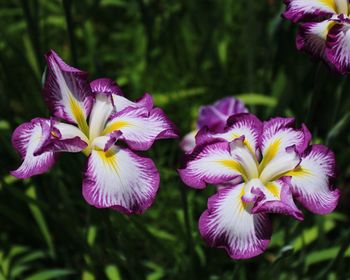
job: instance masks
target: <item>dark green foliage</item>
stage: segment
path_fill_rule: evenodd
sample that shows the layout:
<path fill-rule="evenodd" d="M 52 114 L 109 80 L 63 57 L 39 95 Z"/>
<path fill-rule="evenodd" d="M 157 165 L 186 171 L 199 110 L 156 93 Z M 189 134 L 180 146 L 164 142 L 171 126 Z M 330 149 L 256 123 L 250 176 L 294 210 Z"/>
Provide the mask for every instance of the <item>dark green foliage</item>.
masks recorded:
<path fill-rule="evenodd" d="M 350 279 L 350 206 L 350 82 L 348 78 L 331 73 L 325 65 L 313 61 L 306 55 L 297 51 L 294 44 L 296 26 L 280 18 L 283 7 L 282 1 L 272 0 L 253 1 L 249 0 L 176 1 L 156 0 L 91 0 L 79 1 L 13 0 L 0 2 L 0 265 L 0 279 L 25 279 L 29 280 L 52 279 L 151 279 Z M 253 112 L 263 119 L 275 116 L 295 116 L 298 123 L 306 122 L 313 134 L 315 142 L 326 143 L 336 151 L 338 175 L 336 183 L 342 190 L 342 199 L 336 213 L 323 217 L 305 213 L 305 221 L 300 223 L 288 217 L 273 216 L 274 233 L 271 245 L 266 253 L 252 260 L 232 261 L 223 250 L 208 248 L 198 235 L 197 222 L 201 212 L 205 209 L 207 197 L 214 193 L 214 187 L 204 191 L 191 190 L 182 184 L 176 172 L 180 164 L 181 154 L 177 140 L 159 141 L 148 154 L 154 159 L 161 173 L 161 187 L 154 206 L 145 215 L 127 217 L 111 210 L 91 208 L 84 200 L 81 194 L 82 173 L 85 159 L 82 154 L 65 154 L 49 173 L 22 181 L 14 179 L 8 173 L 19 164 L 19 159 L 11 146 L 11 134 L 16 126 L 35 117 L 49 117 L 41 95 L 41 77 L 45 66 L 43 55 L 50 48 L 54 49 L 70 64 L 90 72 L 91 79 L 104 76 L 116 79 L 128 97 L 135 99 L 145 91 L 153 94 L 156 105 L 161 106 L 178 126 L 182 135 L 194 128 L 198 107 L 229 95 L 241 97 Z"/>

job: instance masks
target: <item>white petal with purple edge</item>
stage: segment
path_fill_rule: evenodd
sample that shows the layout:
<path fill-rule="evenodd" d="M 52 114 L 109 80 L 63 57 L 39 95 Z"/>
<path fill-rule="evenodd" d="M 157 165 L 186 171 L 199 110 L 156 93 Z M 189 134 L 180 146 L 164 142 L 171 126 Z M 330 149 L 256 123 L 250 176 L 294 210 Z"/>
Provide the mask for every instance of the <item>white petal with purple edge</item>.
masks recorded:
<path fill-rule="evenodd" d="M 311 138 L 311 134 L 303 124 L 301 129 L 294 129 L 294 118 L 274 118 L 264 123 L 263 130 L 260 143 L 262 154 L 262 162 L 260 163 L 259 170 L 262 171 L 269 163 L 269 162 L 274 160 L 277 165 L 280 157 L 286 157 L 286 148 L 296 147 L 292 149 L 300 154 L 305 150 L 308 145 Z"/>
<path fill-rule="evenodd" d="M 112 95 L 114 106 L 116 112 L 120 112 L 128 107 L 139 108 L 146 108 L 149 112 L 153 107 L 153 100 L 150 94 L 146 93 L 145 92 L 144 96 L 135 102 L 133 102 L 122 96 L 116 95 Z"/>
<path fill-rule="evenodd" d="M 159 186 L 159 174 L 152 160 L 138 156 L 129 149 L 121 148 L 115 146 L 106 152 L 102 151 L 92 150 L 88 160 L 83 182 L 83 195 L 87 202 L 92 205 L 99 208 L 112 208 L 127 214 L 135 213 L 140 214 L 150 207 L 154 200 Z"/>
<path fill-rule="evenodd" d="M 331 181 L 335 174 L 335 158 L 333 153 L 329 149 L 322 145 L 312 145 L 305 153 L 299 166 L 294 170 L 287 173 L 286 176 L 291 176 L 291 181 L 292 191 L 298 201 L 300 201 L 303 205 L 305 207 L 312 212 L 318 214 L 327 214 L 333 211 L 337 205 L 339 199 L 340 193 L 338 189 L 332 189 L 331 185 Z"/>
<path fill-rule="evenodd" d="M 317 58 L 326 58 L 325 52 L 326 42 L 328 32 L 330 28 L 334 25 L 334 21 L 330 20 L 325 20 L 327 21 L 305 23 L 300 26 L 296 39 L 296 44 L 298 49 L 304 51 Z"/>
<path fill-rule="evenodd" d="M 217 142 L 219 143 L 214 143 L 200 147 L 195 148 L 192 154 L 187 156 L 185 168 L 178 170 L 182 180 L 188 185 L 194 188 L 205 188 L 206 184 L 220 184 L 225 183 L 241 175 L 243 171 L 241 164 L 230 155 L 230 144 L 226 142 Z"/>
<path fill-rule="evenodd" d="M 342 74 L 350 73 L 350 26 L 349 21 L 345 23 L 340 23 L 335 25 L 329 30 L 327 38 L 326 47 L 326 54 L 330 64 L 334 66 L 334 68 Z"/>
<path fill-rule="evenodd" d="M 28 178 L 34 175 L 41 174 L 49 170 L 53 165 L 55 163 L 56 157 L 54 153 L 50 151 L 43 153 L 39 155 L 35 155 L 37 152 L 46 142 L 50 137 L 50 120 L 39 118 L 35 118 L 31 122 L 25 123 L 16 128 L 12 136 L 12 143 L 14 147 L 20 154 L 23 159 L 21 166 L 17 169 L 11 172 L 12 175 L 16 177 L 21 179 Z"/>
<path fill-rule="evenodd" d="M 208 208 L 201 216 L 199 222 L 199 229 L 202 236 L 210 246 L 215 247 L 224 248 L 232 259 L 247 259 L 259 255 L 265 251 L 269 243 L 271 235 L 271 225 L 267 215 L 263 213 L 251 214 L 250 211 L 251 206 L 244 204 L 241 199 L 244 183 L 236 186 L 224 188 L 220 190 L 208 200 Z"/>
<path fill-rule="evenodd" d="M 338 12 L 334 0 L 283 0 L 287 6 L 286 10 L 283 14 L 284 17 L 294 22 L 303 21 L 309 19 L 313 19 L 326 18 Z"/>
<path fill-rule="evenodd" d="M 84 133 L 88 129 L 86 121 L 91 109 L 92 101 L 92 93 L 87 78 L 87 73 L 79 70 L 68 65 L 52 50 L 45 55 L 48 65 L 44 89 L 44 98 L 54 116 L 61 118 L 73 123 L 78 124 L 80 128 L 84 130 Z"/>
<path fill-rule="evenodd" d="M 148 150 L 157 139 L 172 138 L 178 137 L 174 126 L 161 109 L 157 108 L 153 109 L 149 112 L 146 108 L 134 108 L 130 107 L 120 112 L 112 115 L 103 133 L 105 135 L 117 130 L 121 130 L 122 134 L 121 138 L 127 143 L 129 147 L 135 150 Z"/>

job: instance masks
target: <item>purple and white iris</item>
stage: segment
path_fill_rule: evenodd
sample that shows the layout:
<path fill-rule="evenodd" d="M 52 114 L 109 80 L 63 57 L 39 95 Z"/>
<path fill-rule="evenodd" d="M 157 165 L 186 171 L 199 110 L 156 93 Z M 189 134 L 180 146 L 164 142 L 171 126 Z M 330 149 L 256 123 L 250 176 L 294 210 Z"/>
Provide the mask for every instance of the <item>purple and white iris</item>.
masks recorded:
<path fill-rule="evenodd" d="M 229 117 L 235 114 L 248 112 L 247 108 L 245 107 L 244 103 L 232 97 L 226 97 L 216 101 L 213 105 L 202 106 L 199 111 L 198 119 L 197 124 L 197 129 L 185 135 L 183 139 L 180 144 L 180 148 L 187 153 L 192 151 L 195 146 L 195 137 L 197 133 L 202 127 L 207 126 L 210 130 L 218 132 L 222 131 L 225 128 L 227 120 Z"/>
<path fill-rule="evenodd" d="M 199 229 L 202 236 L 210 246 L 224 248 L 233 259 L 241 259 L 253 257 L 262 253 L 268 246 L 271 236 L 271 225 L 267 213 L 276 213 L 289 215 L 298 220 L 303 220 L 303 215 L 294 202 L 293 198 L 310 211 L 316 214 L 326 214 L 332 212 L 337 205 L 340 193 L 338 189 L 333 188 L 332 179 L 335 175 L 335 158 L 333 152 L 323 145 L 310 145 L 311 134 L 304 125 L 299 129 L 295 129 L 293 118 L 274 118 L 266 122 L 262 122 L 252 114 L 236 114 L 228 119 L 226 128 L 221 132 L 212 132 L 203 127 L 196 136 L 196 146 L 191 154 L 187 155 L 184 168 L 179 169 L 180 176 L 187 185 L 196 189 L 204 189 L 208 183 L 223 186 L 208 201 L 208 208 L 201 216 L 199 222 Z"/>
<path fill-rule="evenodd" d="M 46 78 L 43 92 L 46 103 L 54 117 L 50 119 L 38 118 L 21 125 L 14 131 L 12 139 L 13 145 L 23 159 L 21 166 L 11 174 L 19 178 L 26 178 L 46 172 L 53 166 L 60 152 L 82 152 L 88 157 L 83 180 L 83 196 L 89 204 L 99 208 L 111 208 L 127 214 L 142 213 L 153 204 L 159 185 L 159 172 L 151 159 L 140 156 L 134 151 L 147 151 L 156 139 L 178 137 L 174 126 L 161 109 L 153 107 L 153 102 L 150 94 L 145 94 L 138 102 L 133 102 L 124 97 L 121 90 L 113 80 L 105 78 L 99 79 L 89 83 L 87 73 L 66 64 L 53 50 L 46 54 L 47 68 Z M 118 145 L 118 143 L 123 141 L 124 145 Z"/>
<path fill-rule="evenodd" d="M 299 31 L 296 40 L 296 45 L 299 50 L 303 50 L 315 57 L 322 59 L 330 65 L 334 69 L 340 73 L 345 74 L 350 72 L 350 8 L 348 0 L 284 0 L 286 6 L 286 10 L 283 14 L 284 17 L 296 23 L 301 23 Z"/>

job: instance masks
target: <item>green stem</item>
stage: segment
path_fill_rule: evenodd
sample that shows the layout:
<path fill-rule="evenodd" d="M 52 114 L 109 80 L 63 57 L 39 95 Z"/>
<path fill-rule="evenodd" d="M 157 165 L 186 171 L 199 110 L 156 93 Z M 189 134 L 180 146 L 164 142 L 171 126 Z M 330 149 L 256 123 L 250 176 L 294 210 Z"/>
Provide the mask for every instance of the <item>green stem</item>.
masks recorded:
<path fill-rule="evenodd" d="M 74 25 L 72 20 L 71 11 L 71 7 L 72 1 L 70 0 L 63 0 L 63 5 L 66 22 L 67 26 L 67 30 L 69 39 L 71 54 L 72 63 L 75 65 L 77 65 L 77 57 L 75 40 L 74 33 Z"/>
<path fill-rule="evenodd" d="M 24 15 L 26 22 L 29 35 L 31 43 L 35 52 L 36 57 L 38 65 L 40 66 L 40 69 L 43 69 L 43 65 L 41 48 L 40 46 L 38 22 L 37 16 L 34 18 L 33 14 L 31 13 L 29 3 L 32 3 L 29 1 L 25 0 L 21 0 L 21 5 Z M 38 6 L 38 1 L 36 0 L 34 1 L 33 1 L 36 12 L 37 14 Z"/>

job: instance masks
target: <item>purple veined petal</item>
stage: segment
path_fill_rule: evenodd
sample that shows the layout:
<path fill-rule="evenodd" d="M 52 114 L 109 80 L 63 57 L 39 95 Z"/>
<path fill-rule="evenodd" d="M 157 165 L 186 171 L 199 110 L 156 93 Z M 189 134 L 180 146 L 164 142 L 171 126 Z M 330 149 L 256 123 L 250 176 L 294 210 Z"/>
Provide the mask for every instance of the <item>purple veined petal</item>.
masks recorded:
<path fill-rule="evenodd" d="M 80 125 L 78 126 L 87 131 L 87 125 L 86 120 L 90 112 L 92 104 L 92 98 L 93 100 L 91 89 L 88 80 L 88 74 L 78 69 L 72 67 L 68 65 L 52 50 L 45 55 L 47 63 L 47 69 L 46 78 L 43 91 L 45 100 L 49 108 L 55 117 L 61 118 L 69 122 Z"/>
<path fill-rule="evenodd" d="M 114 95 L 113 96 L 113 101 L 116 112 L 120 112 L 128 107 L 139 108 L 144 108 L 148 110 L 149 111 L 151 111 L 153 107 L 153 100 L 150 94 L 146 93 L 142 96 L 142 97 L 135 102 L 133 102 L 122 96 Z"/>
<path fill-rule="evenodd" d="M 325 59 L 326 57 L 325 51 L 327 35 L 330 29 L 334 24 L 335 22 L 331 20 L 326 20 L 319 22 L 313 22 L 301 24 L 296 39 L 296 45 L 298 50 L 302 50 L 314 57 L 317 58 Z"/>
<path fill-rule="evenodd" d="M 245 205 L 241 199 L 241 194 L 243 190 L 244 184 L 231 187 L 224 188 L 220 190 L 208 200 L 208 208 L 201 216 L 199 222 L 199 229 L 202 236 L 209 246 L 213 247 L 224 248 L 232 259 L 245 259 L 254 257 L 264 252 L 268 246 L 271 236 L 271 224 L 266 213 L 251 214 L 250 210 L 250 206 Z"/>
<path fill-rule="evenodd" d="M 123 93 L 121 89 L 114 80 L 113 80 L 109 78 L 100 78 L 91 82 L 90 85 L 93 93 L 97 94 L 100 93 L 104 94 L 109 95 L 113 94 L 123 96 Z"/>
<path fill-rule="evenodd" d="M 120 112 L 112 115 L 105 128 L 103 134 L 105 135 L 117 130 L 121 130 L 122 134 L 121 139 L 125 141 L 128 145 L 128 146 L 134 150 L 148 150 L 153 144 L 155 140 L 169 138 L 174 138 L 178 137 L 177 130 L 172 122 L 168 118 L 160 108 L 155 108 L 150 111 L 143 107 L 138 108 L 129 107 Z"/>
<path fill-rule="evenodd" d="M 242 172 L 242 167 L 239 162 L 232 157 L 230 151 L 230 143 L 223 141 L 222 142 L 212 143 L 207 145 L 197 146 L 190 155 L 186 155 L 184 167 L 178 170 L 180 176 L 183 182 L 192 188 L 201 189 L 205 188 L 207 184 L 220 184 L 225 183 L 237 177 L 241 176 Z"/>
<path fill-rule="evenodd" d="M 112 208 L 126 214 L 140 214 L 144 212 L 151 206 L 155 199 L 157 191 L 159 187 L 159 174 L 152 160 L 135 154 L 129 149 L 113 146 L 106 152 L 97 150 L 93 150 L 89 156 L 84 176 L 83 185 L 83 196 L 88 203 L 98 208 Z"/>
<path fill-rule="evenodd" d="M 16 177 L 21 179 L 28 178 L 32 176 L 44 173 L 50 169 L 54 164 L 57 158 L 54 152 L 50 151 L 43 153 L 40 155 L 35 155 L 40 148 L 45 144 L 48 138 L 50 138 L 50 120 L 40 118 L 36 118 L 29 122 L 23 124 L 16 128 L 12 136 L 12 144 L 14 148 L 18 151 L 21 156 L 23 160 L 21 166 L 17 169 L 11 172 L 12 175 Z"/>
<path fill-rule="evenodd" d="M 244 136 L 244 144 L 250 149 L 253 154 L 255 154 L 259 146 L 259 138 L 262 132 L 262 122 L 258 118 L 251 114 L 241 113 L 230 117 L 227 122 L 227 128 L 221 133 L 214 133 L 210 131 L 205 127 L 201 129 L 198 133 L 196 137 L 196 144 L 199 145 L 212 141 L 214 139 L 222 139 L 230 142 L 243 136 Z"/>
<path fill-rule="evenodd" d="M 195 130 L 185 135 L 180 143 L 180 146 L 183 151 L 187 153 L 191 153 L 192 152 L 196 145 L 195 138 L 196 133 L 199 131 Z"/>
<path fill-rule="evenodd" d="M 326 42 L 326 55 L 329 62 L 339 73 L 344 74 L 350 73 L 350 43 L 349 45 L 350 37 L 350 25 L 348 22 L 344 24 L 342 23 L 336 24 L 329 30 Z"/>
<path fill-rule="evenodd" d="M 225 128 L 227 120 L 230 116 L 241 113 L 246 113 L 248 111 L 243 102 L 239 101 L 239 100 L 232 97 L 228 97 L 221 99 L 216 102 L 212 105 L 202 106 L 200 109 L 198 119 L 198 127 L 199 129 L 206 126 L 211 130 L 216 130 L 214 131 L 221 132 Z"/>
<path fill-rule="evenodd" d="M 303 156 L 300 165 L 294 170 L 287 173 L 286 176 L 291 176 L 291 181 L 292 191 L 298 201 L 307 209 L 316 214 L 327 214 L 333 211 L 336 207 L 338 203 L 340 195 L 339 189 L 335 189 L 331 186 L 332 180 L 335 175 L 335 157 L 332 151 L 331 151 L 326 147 L 322 145 L 311 145 Z"/>
<path fill-rule="evenodd" d="M 302 21 L 313 20 L 326 19 L 337 13 L 338 13 L 336 4 L 335 4 L 334 0 L 307 0 L 309 1 L 301 0 L 283 0 L 287 7 L 284 13 L 283 12 L 283 17 L 294 22 L 298 22 Z"/>
<path fill-rule="evenodd" d="M 303 123 L 301 129 L 294 129 L 294 118 L 272 118 L 271 120 L 264 122 L 263 131 L 261 137 L 260 147 L 262 154 L 262 161 L 260 164 L 260 171 L 262 171 L 269 162 L 282 156 L 283 158 L 286 154 L 286 149 L 290 147 L 294 147 L 295 151 L 299 154 L 303 153 L 308 146 L 311 139 L 311 135 L 306 126 Z"/>
<path fill-rule="evenodd" d="M 263 187 L 259 186 L 255 189 L 253 189 L 253 193 L 255 191 L 256 195 L 259 195 L 259 199 L 255 202 L 253 207 L 251 210 L 252 213 L 274 213 L 292 216 L 293 217 L 298 220 L 303 220 L 304 218 L 303 214 L 297 207 L 294 202 L 292 194 L 290 184 L 289 186 L 290 177 L 284 177 L 283 179 L 279 179 L 275 181 L 266 183 Z"/>

